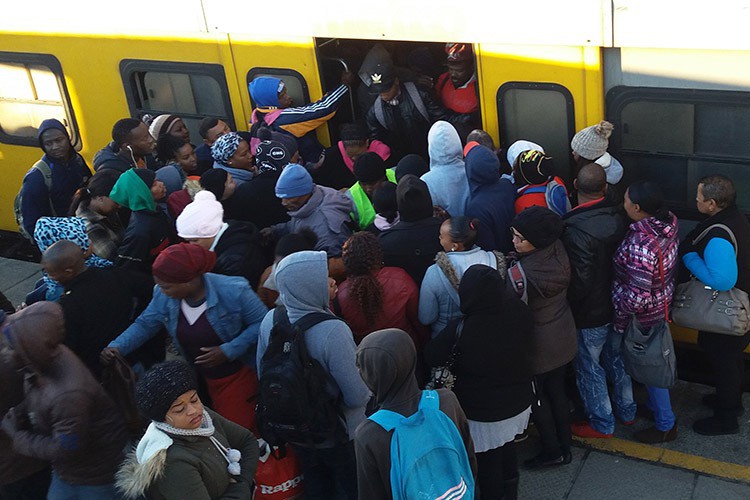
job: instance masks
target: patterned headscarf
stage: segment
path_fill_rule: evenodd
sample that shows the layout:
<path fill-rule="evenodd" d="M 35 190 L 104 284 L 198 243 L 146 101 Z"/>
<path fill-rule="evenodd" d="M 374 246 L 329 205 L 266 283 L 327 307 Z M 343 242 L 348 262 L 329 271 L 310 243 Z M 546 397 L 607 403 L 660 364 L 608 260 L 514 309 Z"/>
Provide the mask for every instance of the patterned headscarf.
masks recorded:
<path fill-rule="evenodd" d="M 229 166 L 228 161 L 237 150 L 242 139 L 236 132 L 230 132 L 218 138 L 215 143 L 211 147 L 211 153 L 214 160 L 219 163 L 225 166 Z"/>
<path fill-rule="evenodd" d="M 89 250 L 90 242 L 86 229 L 86 220 L 79 217 L 41 217 L 35 225 L 34 238 L 40 251 L 44 252 L 53 244 L 61 240 L 69 240 L 76 244 L 84 251 Z M 63 290 L 62 285 L 48 277 L 45 273 L 42 279 L 47 288 L 46 293 L 46 301 L 57 301 L 61 295 Z M 85 262 L 88 267 L 106 268 L 114 266 L 112 262 L 92 254 Z"/>

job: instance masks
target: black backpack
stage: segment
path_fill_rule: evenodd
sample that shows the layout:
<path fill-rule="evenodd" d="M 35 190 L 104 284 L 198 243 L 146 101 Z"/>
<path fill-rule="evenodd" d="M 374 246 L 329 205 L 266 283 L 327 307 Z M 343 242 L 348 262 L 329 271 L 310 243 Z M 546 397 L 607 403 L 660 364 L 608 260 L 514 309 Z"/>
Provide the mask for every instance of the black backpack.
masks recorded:
<path fill-rule="evenodd" d="M 281 447 L 286 443 L 310 447 L 326 442 L 343 443 L 348 439 L 343 417 L 340 412 L 338 399 L 327 396 L 326 385 L 331 378 L 318 361 L 309 355 L 303 337 L 306 330 L 323 321 L 339 318 L 327 313 L 313 313 L 306 315 L 292 325 L 283 306 L 278 306 L 274 311 L 274 325 L 270 333 L 269 344 L 262 358 L 262 374 L 259 381 L 260 389 L 256 415 L 261 437 L 271 445 Z"/>

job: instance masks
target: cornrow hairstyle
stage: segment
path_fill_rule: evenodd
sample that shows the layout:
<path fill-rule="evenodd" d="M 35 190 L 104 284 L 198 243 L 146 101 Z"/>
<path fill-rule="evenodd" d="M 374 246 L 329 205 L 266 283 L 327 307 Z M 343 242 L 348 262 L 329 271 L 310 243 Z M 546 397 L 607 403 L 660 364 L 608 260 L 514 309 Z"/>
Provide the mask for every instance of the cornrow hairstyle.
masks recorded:
<path fill-rule="evenodd" d="M 347 280 L 350 284 L 351 295 L 354 297 L 368 322 L 374 322 L 383 308 L 383 300 L 384 291 L 381 285 L 372 272 L 381 268 L 383 256 L 381 247 L 376 236 L 369 232 L 359 232 L 352 235 L 344 244 L 342 258 L 348 276 Z"/>

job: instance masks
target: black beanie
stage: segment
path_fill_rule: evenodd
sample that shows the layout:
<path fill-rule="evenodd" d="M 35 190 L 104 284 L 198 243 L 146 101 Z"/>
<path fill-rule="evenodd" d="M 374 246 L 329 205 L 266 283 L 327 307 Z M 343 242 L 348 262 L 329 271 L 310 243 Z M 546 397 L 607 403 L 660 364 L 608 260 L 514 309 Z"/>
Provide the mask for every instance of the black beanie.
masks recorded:
<path fill-rule="evenodd" d="M 225 188 L 225 184 L 228 176 L 228 172 L 221 168 L 211 168 L 202 174 L 200 180 L 200 184 L 202 188 L 214 194 L 217 200 L 221 200 L 223 196 Z"/>
<path fill-rule="evenodd" d="M 408 154 L 399 161 L 395 169 L 397 182 L 401 180 L 405 175 L 410 174 L 420 177 L 429 171 L 428 163 L 420 156 L 416 154 Z"/>
<path fill-rule="evenodd" d="M 520 212 L 512 221 L 511 226 L 536 248 L 539 249 L 545 248 L 553 244 L 562 235 L 563 229 L 563 223 L 559 215 L 545 207 L 539 206 L 531 206 Z"/>
<path fill-rule="evenodd" d="M 160 363 L 154 366 L 141 378 L 136 388 L 136 400 L 140 411 L 146 419 L 164 423 L 167 412 L 177 398 L 190 390 L 197 390 L 197 382 L 191 368 L 185 362 L 174 360 Z"/>
<path fill-rule="evenodd" d="M 353 167 L 353 171 L 356 179 L 361 182 L 374 182 L 386 178 L 386 168 L 384 160 L 376 153 L 372 152 L 368 152 L 359 156 L 355 161 Z"/>
<path fill-rule="evenodd" d="M 156 176 L 154 172 L 148 169 L 144 168 L 134 168 L 136 174 L 150 189 L 153 185 L 155 180 L 156 180 Z"/>
<path fill-rule="evenodd" d="M 522 152 L 518 158 L 518 167 L 514 175 L 517 187 L 528 185 L 542 184 L 548 180 L 554 173 L 554 165 L 552 157 L 546 155 L 541 152 L 532 150 Z"/>
<path fill-rule="evenodd" d="M 401 179 L 397 186 L 397 204 L 400 217 L 402 221 L 416 221 L 433 216 L 433 204 L 429 190 L 425 182 L 413 175 L 409 174 Z"/>

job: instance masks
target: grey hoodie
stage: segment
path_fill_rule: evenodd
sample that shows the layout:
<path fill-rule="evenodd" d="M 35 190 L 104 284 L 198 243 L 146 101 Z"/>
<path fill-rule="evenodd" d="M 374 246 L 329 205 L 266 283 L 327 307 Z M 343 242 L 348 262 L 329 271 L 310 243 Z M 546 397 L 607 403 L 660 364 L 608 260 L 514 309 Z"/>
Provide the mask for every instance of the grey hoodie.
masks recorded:
<path fill-rule="evenodd" d="M 318 361 L 331 376 L 334 382 L 328 385 L 329 394 L 334 397 L 341 395 L 341 407 L 346 418 L 349 436 L 353 437 L 355 428 L 365 419 L 364 410 L 370 394 L 357 369 L 355 362 L 355 352 L 356 348 L 351 330 L 342 320 L 332 319 L 317 324 L 304 333 L 305 344 L 311 356 Z M 280 303 L 286 307 L 290 321 L 295 322 L 307 314 L 315 312 L 330 312 L 329 307 L 328 271 L 326 253 L 321 251 L 301 251 L 293 254 L 281 260 L 276 267 L 275 276 Z M 258 376 L 262 377 L 262 359 L 268 345 L 270 333 L 273 326 L 273 309 L 265 317 L 261 324 L 257 352 Z"/>
<path fill-rule="evenodd" d="M 297 232 L 303 228 L 308 228 L 314 232 L 318 239 L 314 250 L 325 251 L 329 257 L 341 257 L 343 244 L 351 234 L 351 230 L 347 224 L 350 220 L 350 214 L 353 210 L 352 200 L 344 194 L 327 187 L 314 185 L 311 199 L 298 210 L 288 213 L 291 218 L 288 222 L 277 224 L 272 227 L 277 238 L 289 233 Z"/>
<path fill-rule="evenodd" d="M 420 177 L 428 185 L 433 204 L 444 208 L 453 217 L 464 215 L 469 197 L 469 186 L 464 165 L 463 151 L 460 138 L 456 130 L 450 123 L 443 121 L 437 121 L 431 128 L 428 135 L 428 145 L 430 161 L 430 171 Z"/>

